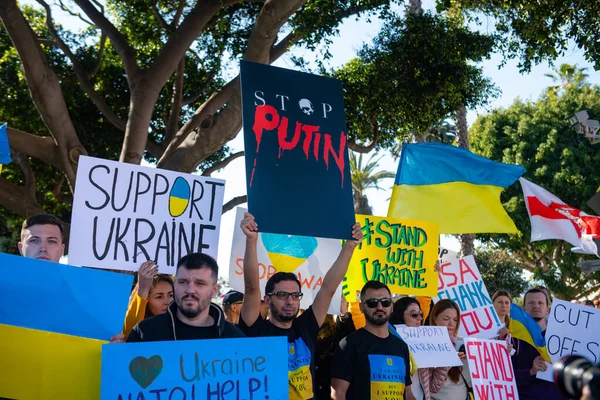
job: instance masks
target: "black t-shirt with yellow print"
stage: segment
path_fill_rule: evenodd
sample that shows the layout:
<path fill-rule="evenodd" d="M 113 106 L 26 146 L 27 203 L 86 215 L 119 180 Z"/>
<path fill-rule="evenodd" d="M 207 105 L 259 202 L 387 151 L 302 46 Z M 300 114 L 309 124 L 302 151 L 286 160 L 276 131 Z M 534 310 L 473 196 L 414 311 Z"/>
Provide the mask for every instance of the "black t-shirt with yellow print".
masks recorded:
<path fill-rule="evenodd" d="M 277 327 L 267 320 L 264 320 L 260 315 L 256 321 L 252 326 L 248 327 L 243 319 L 240 319 L 238 327 L 249 337 L 282 336 L 286 336 L 288 340 L 288 366 L 289 400 L 307 400 L 314 399 L 314 386 L 315 368 L 314 357 L 317 335 L 320 329 L 313 312 L 312 307 L 310 307 L 292 322 L 292 327 L 288 329 L 284 329 Z"/>

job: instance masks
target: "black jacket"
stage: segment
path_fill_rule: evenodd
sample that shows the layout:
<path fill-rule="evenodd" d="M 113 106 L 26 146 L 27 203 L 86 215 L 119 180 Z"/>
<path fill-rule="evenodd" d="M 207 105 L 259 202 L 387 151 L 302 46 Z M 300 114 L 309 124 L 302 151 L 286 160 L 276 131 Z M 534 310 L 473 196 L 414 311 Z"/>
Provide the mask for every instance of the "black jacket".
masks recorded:
<path fill-rule="evenodd" d="M 175 327 L 175 322 L 177 306 L 175 302 L 172 302 L 165 313 L 148 318 L 142 321 L 135 326 L 128 337 L 127 342 L 173 341 L 178 339 Z M 225 338 L 246 337 L 235 325 L 225 321 L 224 311 L 217 305 L 211 302 L 209 310 L 209 315 L 214 319 L 215 323 L 213 326 L 214 334 L 213 338 Z"/>

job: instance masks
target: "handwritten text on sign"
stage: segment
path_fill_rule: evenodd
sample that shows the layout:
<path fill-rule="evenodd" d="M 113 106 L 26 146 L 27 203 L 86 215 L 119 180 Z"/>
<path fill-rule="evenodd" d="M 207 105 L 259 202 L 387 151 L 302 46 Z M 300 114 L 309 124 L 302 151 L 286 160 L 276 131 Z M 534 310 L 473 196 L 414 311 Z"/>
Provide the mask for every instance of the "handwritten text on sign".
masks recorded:
<path fill-rule="evenodd" d="M 323 283 L 323 278 L 335 261 L 341 249 L 341 244 L 339 240 L 275 234 L 259 233 L 257 252 L 259 267 L 259 282 L 262 294 L 264 297 L 266 281 L 277 272 L 292 272 L 296 274 L 301 283 L 301 290 L 304 295 L 301 301 L 300 308 L 305 309 L 311 305 Z M 236 213 L 236 222 L 234 227 L 229 274 L 229 287 L 244 292 L 244 256 L 246 239 L 239 225 L 246 210 L 238 206 Z M 338 288 L 330 304 L 328 313 L 334 315 L 338 314 L 341 306 L 341 287 Z"/>
<path fill-rule="evenodd" d="M 136 343 L 130 343 L 122 345 L 104 345 L 102 351 L 102 367 L 101 400 L 160 399 L 250 400 L 255 399 L 280 399 L 287 398 L 288 387 L 287 370 L 287 346 L 286 339 L 282 337 L 269 337 L 267 338 L 252 338 Z"/>
<path fill-rule="evenodd" d="M 467 356 L 475 398 L 478 400 L 519 400 L 512 363 L 508 353 L 506 343 L 501 341 L 468 338 L 465 343 Z"/>
<path fill-rule="evenodd" d="M 360 290 L 366 281 L 377 280 L 387 285 L 393 294 L 409 294 L 429 296 L 435 296 L 437 292 L 436 284 L 437 274 L 434 269 L 438 253 L 438 230 L 436 224 L 419 221 L 361 215 L 357 215 L 357 221 L 361 223 L 364 236 L 363 241 L 354 252 L 345 282 L 349 286 L 348 291 L 353 294 L 355 290 Z"/>
<path fill-rule="evenodd" d="M 409 327 L 402 325 L 397 325 L 396 329 L 398 333 L 407 344 L 419 368 L 458 366 L 462 366 L 462 363 L 458 356 L 458 354 L 451 341 L 447 328 L 435 326 Z"/>
<path fill-rule="evenodd" d="M 437 302 L 442 299 L 451 299 L 457 303 L 461 312 L 461 322 L 459 332 L 461 336 L 472 336 L 487 339 L 497 336 L 497 332 L 501 328 L 501 324 L 483 280 L 478 269 L 473 256 L 468 256 L 451 262 L 442 264 L 440 268 L 438 290 L 438 297 L 433 301 Z"/>
<path fill-rule="evenodd" d="M 584 356 L 594 363 L 600 362 L 600 337 L 597 332 L 600 326 L 600 310 L 595 308 L 572 303 L 560 300 L 553 300 L 551 312 L 550 312 L 546 334 L 546 344 L 547 350 L 552 361 L 555 362 L 565 356 L 573 354 Z"/>
<path fill-rule="evenodd" d="M 225 181 L 88 157 L 80 157 L 78 169 L 78 179 L 74 198 L 69 251 L 70 264 L 135 271 L 139 269 L 140 264 L 148 260 L 156 260 L 162 273 L 174 273 L 177 262 L 183 256 L 193 252 L 203 252 L 216 258 Z"/>

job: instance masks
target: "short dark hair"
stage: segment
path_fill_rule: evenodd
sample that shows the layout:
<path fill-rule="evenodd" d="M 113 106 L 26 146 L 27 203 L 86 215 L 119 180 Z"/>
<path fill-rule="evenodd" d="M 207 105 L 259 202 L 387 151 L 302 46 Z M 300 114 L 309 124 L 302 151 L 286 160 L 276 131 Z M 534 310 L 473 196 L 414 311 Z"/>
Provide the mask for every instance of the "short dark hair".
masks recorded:
<path fill-rule="evenodd" d="M 293 273 L 289 272 L 277 272 L 269 278 L 266 284 L 265 289 L 265 293 L 272 293 L 276 284 L 283 281 L 293 281 L 297 283 L 301 292 L 301 283 L 297 276 Z"/>
<path fill-rule="evenodd" d="M 547 294 L 544 290 L 539 287 L 535 287 L 526 291 L 523 297 L 523 303 L 525 306 L 526 302 L 526 298 L 528 294 L 533 293 L 542 293 L 546 299 L 546 305 L 549 306 L 549 299 Z"/>
<path fill-rule="evenodd" d="M 182 267 L 189 270 L 202 269 L 206 268 L 211 270 L 213 277 L 214 282 L 216 283 L 218 278 L 218 265 L 216 260 L 210 256 L 206 254 L 202 253 L 190 253 L 180 259 L 177 265 L 176 272 Z"/>
<path fill-rule="evenodd" d="M 534 287 L 538 289 L 539 289 L 545 292 L 546 295 L 548 300 L 548 303 L 550 303 L 552 299 L 552 294 L 549 288 L 545 286 L 539 285 L 538 285 Z"/>
<path fill-rule="evenodd" d="M 391 292 L 387 285 L 384 284 L 379 281 L 373 280 L 366 282 L 361 290 L 360 297 L 362 302 L 363 299 L 364 301 L 364 296 L 367 290 L 372 289 L 377 290 L 382 289 L 386 289 L 390 295 L 391 297 Z"/>
<path fill-rule="evenodd" d="M 420 304 L 417 299 L 407 296 L 408 297 L 403 297 L 398 300 L 394 304 L 393 310 L 390 318 L 390 323 L 394 325 L 405 324 L 404 313 L 411 304 L 415 304 L 419 306 L 420 311 Z"/>
<path fill-rule="evenodd" d="M 26 218 L 22 224 L 21 239 L 23 241 L 23 231 L 33 226 L 38 225 L 54 225 L 58 227 L 60 231 L 61 237 L 61 241 L 64 242 L 64 231 L 62 221 L 57 217 L 53 215 L 49 214 L 39 214 Z"/>

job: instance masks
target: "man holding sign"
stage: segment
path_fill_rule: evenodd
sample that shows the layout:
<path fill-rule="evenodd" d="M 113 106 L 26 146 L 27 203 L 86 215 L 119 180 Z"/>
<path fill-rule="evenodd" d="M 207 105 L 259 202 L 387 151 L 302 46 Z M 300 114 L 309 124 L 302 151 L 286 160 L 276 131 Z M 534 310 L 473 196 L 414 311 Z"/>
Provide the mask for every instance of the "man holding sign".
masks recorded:
<path fill-rule="evenodd" d="M 244 276 L 245 292 L 239 327 L 248 337 L 275 336 L 286 336 L 288 340 L 288 366 L 289 400 L 303 399 L 314 399 L 314 386 L 315 366 L 314 357 L 317 335 L 326 318 L 330 302 L 345 274 L 355 248 L 361 241 L 363 236 L 359 223 L 352 226 L 352 236 L 355 240 L 346 242 L 337 259 L 324 277 L 322 286 L 311 306 L 297 317 L 302 296 L 301 284 L 296 275 L 289 272 L 277 272 L 266 283 L 264 300 L 268 304 L 270 320 L 264 320 L 260 314 L 261 302 L 261 294 L 259 280 L 259 269 L 257 253 L 258 225 L 251 214 L 246 213 L 240 227 L 246 236 L 246 250 L 244 258 Z"/>
<path fill-rule="evenodd" d="M 386 285 L 378 281 L 369 281 L 364 285 L 360 296 L 361 300 L 360 307 L 366 318 L 366 326 L 352 333 L 342 340 L 335 352 L 332 364 L 332 383 L 333 393 L 332 398 L 336 400 L 362 400 L 367 399 L 378 400 L 390 399 L 403 400 L 407 386 L 411 385 L 409 347 L 401 338 L 389 333 L 388 322 L 392 313 L 393 303 L 390 290 Z"/>

